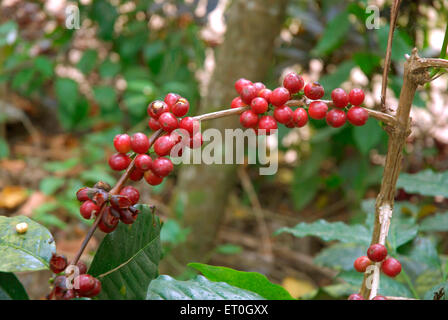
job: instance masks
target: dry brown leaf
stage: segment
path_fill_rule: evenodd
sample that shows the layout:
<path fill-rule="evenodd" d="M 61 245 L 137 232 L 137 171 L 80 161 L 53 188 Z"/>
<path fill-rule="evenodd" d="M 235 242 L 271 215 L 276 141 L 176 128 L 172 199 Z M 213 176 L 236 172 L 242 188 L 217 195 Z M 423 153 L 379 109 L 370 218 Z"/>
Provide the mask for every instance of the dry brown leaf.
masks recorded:
<path fill-rule="evenodd" d="M 39 191 L 34 191 L 28 199 L 21 207 L 18 212 L 18 214 L 28 216 L 30 217 L 35 209 L 42 205 L 44 203 L 49 201 L 49 199 L 46 195 Z"/>
<path fill-rule="evenodd" d="M 3 159 L 0 163 L 0 167 L 3 169 L 12 173 L 15 173 L 23 171 L 26 167 L 26 165 L 25 161 L 21 160 L 15 160 Z"/>
<path fill-rule="evenodd" d="M 316 289 L 315 285 L 309 281 L 301 279 L 298 279 L 290 277 L 287 277 L 283 279 L 282 283 L 282 287 L 290 293 L 292 297 L 297 298 L 298 298 L 306 294 L 311 292 Z"/>
<path fill-rule="evenodd" d="M 0 208 L 13 209 L 17 207 L 26 200 L 28 196 L 26 188 L 25 188 L 18 186 L 5 186 L 0 193 Z"/>

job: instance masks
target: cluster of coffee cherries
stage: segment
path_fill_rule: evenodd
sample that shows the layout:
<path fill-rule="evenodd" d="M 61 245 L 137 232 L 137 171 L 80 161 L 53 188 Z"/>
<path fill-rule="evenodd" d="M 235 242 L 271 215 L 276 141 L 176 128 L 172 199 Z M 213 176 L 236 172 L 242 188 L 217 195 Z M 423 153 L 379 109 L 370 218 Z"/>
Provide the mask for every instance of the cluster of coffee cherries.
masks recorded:
<path fill-rule="evenodd" d="M 54 279 L 52 292 L 49 298 L 53 298 L 57 300 L 70 300 L 75 298 L 84 297 L 92 298 L 98 295 L 101 290 L 101 282 L 93 276 L 86 274 L 87 270 L 86 264 L 79 260 L 76 265 L 78 272 L 76 277 L 70 278 L 71 274 L 66 273 L 62 274 L 67 268 L 68 264 L 65 256 L 57 254 L 53 254 L 50 260 L 50 270 L 58 275 Z M 70 282 L 71 286 L 67 286 Z"/>
<path fill-rule="evenodd" d="M 356 259 L 354 263 L 354 267 L 356 271 L 363 273 L 367 270 L 368 267 L 374 263 L 381 263 L 381 269 L 383 273 L 390 277 L 396 277 L 401 271 L 402 267 L 400 262 L 394 258 L 390 257 L 387 257 L 388 253 L 387 249 L 384 245 L 380 244 L 373 244 L 368 248 L 367 252 L 367 256 L 362 256 Z M 351 294 L 348 299 L 351 300 L 364 300 L 362 295 L 358 294 Z M 377 296 L 372 299 L 375 300 L 386 300 L 386 298 L 382 296 Z"/>
<path fill-rule="evenodd" d="M 324 95 L 324 87 L 317 82 L 308 83 L 306 84 L 301 76 L 293 72 L 286 75 L 283 81 L 283 86 L 277 88 L 272 91 L 266 87 L 263 83 L 259 82 L 254 83 L 244 78 L 240 79 L 235 82 L 235 88 L 239 95 L 238 97 L 234 98 L 231 104 L 231 108 L 237 108 L 246 106 L 250 106 L 249 110 L 243 112 L 240 117 L 240 122 L 244 128 L 253 128 L 258 134 L 262 128 L 269 134 L 271 130 L 277 129 L 277 123 L 280 123 L 289 128 L 306 126 L 308 120 L 308 115 L 313 119 L 326 119 L 327 124 L 336 128 L 344 125 L 347 120 L 352 124 L 358 126 L 364 125 L 368 119 L 368 111 L 359 106 L 364 102 L 365 94 L 361 89 L 352 89 L 348 95 L 341 87 L 333 90 L 331 95 L 332 101 L 332 109 L 329 110 L 329 105 L 325 102 L 320 100 Z M 298 107 L 293 111 L 291 107 L 287 106 L 287 102 L 295 98 L 300 99 L 304 96 L 312 101 L 307 107 L 308 111 L 302 107 Z M 273 109 L 273 114 L 269 116 L 269 112 Z"/>
<path fill-rule="evenodd" d="M 139 210 L 134 206 L 138 203 L 140 195 L 138 190 L 131 186 L 126 186 L 122 188 L 118 194 L 109 194 L 110 187 L 107 183 L 99 182 L 92 188 L 85 187 L 78 190 L 76 195 L 78 200 L 82 202 L 80 209 L 80 213 L 85 219 L 89 219 L 99 214 L 103 205 L 105 211 L 100 220 L 98 226 L 100 230 L 106 233 L 109 233 L 115 230 L 119 222 L 120 221 L 126 224 L 131 224 L 136 220 Z"/>

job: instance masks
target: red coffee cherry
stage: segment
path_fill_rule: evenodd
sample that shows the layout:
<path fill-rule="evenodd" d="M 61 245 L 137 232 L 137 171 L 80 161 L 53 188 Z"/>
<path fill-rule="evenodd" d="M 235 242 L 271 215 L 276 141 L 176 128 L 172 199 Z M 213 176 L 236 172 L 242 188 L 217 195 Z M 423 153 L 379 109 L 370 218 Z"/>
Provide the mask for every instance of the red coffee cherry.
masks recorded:
<path fill-rule="evenodd" d="M 57 274 L 62 272 L 66 269 L 67 265 L 67 261 L 66 256 L 53 253 L 49 263 L 50 268 L 52 272 Z"/>
<path fill-rule="evenodd" d="M 131 186 L 127 186 L 123 188 L 122 188 L 119 194 L 123 196 L 126 196 L 131 201 L 132 205 L 134 205 L 138 203 L 140 195 L 138 190 L 135 187 Z"/>
<path fill-rule="evenodd" d="M 153 161 L 153 165 L 152 170 L 157 176 L 161 177 L 165 177 L 170 174 L 173 169 L 173 165 L 171 161 L 167 158 L 163 157 L 159 157 Z"/>
<path fill-rule="evenodd" d="M 344 108 L 348 105 L 349 99 L 347 94 L 343 89 L 339 88 L 332 90 L 331 96 L 334 106 L 338 108 Z"/>
<path fill-rule="evenodd" d="M 79 202 L 80 201 L 85 201 L 89 200 L 88 193 L 88 192 L 90 188 L 84 187 L 77 191 L 76 196 Z"/>
<path fill-rule="evenodd" d="M 246 79 L 242 78 L 235 82 L 235 88 L 239 95 L 242 91 L 244 87 L 248 85 L 252 85 L 252 82 Z"/>
<path fill-rule="evenodd" d="M 93 290 L 93 289 L 95 285 L 95 278 L 92 276 L 88 274 L 81 274 L 75 278 L 75 284 L 78 284 L 78 288 L 75 287 L 76 291 L 81 295 L 84 296 Z"/>
<path fill-rule="evenodd" d="M 355 270 L 362 273 L 366 271 L 367 267 L 371 265 L 372 263 L 370 259 L 366 256 L 363 256 L 359 257 L 355 260 L 354 265 Z"/>
<path fill-rule="evenodd" d="M 378 295 L 376 296 L 371 300 L 388 300 L 386 297 L 381 295 Z"/>
<path fill-rule="evenodd" d="M 154 144 L 154 150 L 158 156 L 164 156 L 169 155 L 171 150 L 174 146 L 175 145 L 175 141 L 168 135 L 167 135 L 157 138 Z"/>
<path fill-rule="evenodd" d="M 115 136 L 113 142 L 115 148 L 117 152 L 126 154 L 127 153 L 131 150 L 131 138 L 126 134 L 119 134 Z"/>
<path fill-rule="evenodd" d="M 160 115 L 166 112 L 169 112 L 169 108 L 167 104 L 163 101 L 157 100 L 149 104 L 148 109 L 147 107 L 147 112 L 149 116 L 154 118 L 157 119 L 161 116 Z"/>
<path fill-rule="evenodd" d="M 268 109 L 269 105 L 268 103 L 265 99 L 260 97 L 255 97 L 251 102 L 251 109 L 254 113 L 259 114 L 265 113 Z"/>
<path fill-rule="evenodd" d="M 355 106 L 351 108 L 350 108 L 348 112 L 347 113 L 347 118 L 350 123 L 356 126 L 360 126 L 364 125 L 367 121 L 369 116 L 367 110 L 361 107 Z"/>
<path fill-rule="evenodd" d="M 361 294 L 351 294 L 348 298 L 348 300 L 365 300 Z"/>
<path fill-rule="evenodd" d="M 196 132 L 190 139 L 189 142 L 189 146 L 191 149 L 195 149 L 201 147 L 203 143 L 202 135 L 200 132 Z"/>
<path fill-rule="evenodd" d="M 170 108 L 172 113 L 177 117 L 182 117 L 186 115 L 188 113 L 190 105 L 188 101 L 184 98 L 180 97 L 177 102 Z"/>
<path fill-rule="evenodd" d="M 294 122 L 296 127 L 302 127 L 306 125 L 308 121 L 308 115 L 305 109 L 303 108 L 298 108 L 294 111 L 293 118 Z"/>
<path fill-rule="evenodd" d="M 165 96 L 164 101 L 172 112 L 173 105 L 178 101 L 178 99 L 182 97 L 181 96 L 175 93 L 169 93 Z"/>
<path fill-rule="evenodd" d="M 283 86 L 292 94 L 294 94 L 298 92 L 303 89 L 304 85 L 304 81 L 302 77 L 297 74 L 293 72 L 291 72 L 286 75 L 283 81 Z"/>
<path fill-rule="evenodd" d="M 58 300 L 71 300 L 75 298 L 76 298 L 76 291 L 73 289 L 68 289 L 62 296 L 58 296 L 57 299 Z"/>
<path fill-rule="evenodd" d="M 90 200 L 86 200 L 88 201 L 83 202 L 81 206 L 80 207 L 80 214 L 86 219 L 90 219 L 92 216 L 93 215 L 98 213 L 100 208 L 92 201 Z"/>
<path fill-rule="evenodd" d="M 346 115 L 344 111 L 342 110 L 337 109 L 333 109 L 329 111 L 326 116 L 326 120 L 327 124 L 335 128 L 336 128 L 340 127 L 344 125 L 346 121 Z"/>
<path fill-rule="evenodd" d="M 156 131 L 161 128 L 161 126 L 159 122 L 154 118 L 150 117 L 148 122 L 148 126 L 151 130 Z"/>
<path fill-rule="evenodd" d="M 321 99 L 324 95 L 324 89 L 321 84 L 317 82 L 312 82 L 314 83 L 309 83 L 305 86 L 304 91 L 305 96 L 309 98 L 309 99 L 316 100 Z"/>
<path fill-rule="evenodd" d="M 261 130 L 265 130 L 266 134 L 269 135 L 273 133 L 273 130 L 277 129 L 277 123 L 273 116 L 267 115 L 260 117 L 258 124 L 258 133 L 260 129 Z"/>
<path fill-rule="evenodd" d="M 233 99 L 231 104 L 231 108 L 237 108 L 246 106 L 246 104 L 242 101 L 241 97 L 237 97 Z"/>
<path fill-rule="evenodd" d="M 144 172 L 139 169 L 135 168 L 134 168 L 130 174 L 129 177 L 132 181 L 140 181 L 142 179 Z"/>
<path fill-rule="evenodd" d="M 287 88 L 282 87 L 278 87 L 280 88 L 276 88 L 272 93 L 270 99 L 271 104 L 272 104 L 277 107 L 283 106 L 290 98 L 290 93 Z"/>
<path fill-rule="evenodd" d="M 170 132 L 178 128 L 179 122 L 178 120 L 173 113 L 167 112 L 166 112 L 159 117 L 159 123 L 163 129 L 164 130 L 167 132 Z"/>
<path fill-rule="evenodd" d="M 286 106 L 281 106 L 283 107 L 279 107 L 275 108 L 274 113 L 273 112 L 275 120 L 282 124 L 286 124 L 292 121 L 294 113 L 290 107 Z"/>
<path fill-rule="evenodd" d="M 150 145 L 148 137 L 143 133 L 135 133 L 131 138 L 131 146 L 132 150 L 136 153 L 141 154 L 147 153 L 150 147 Z"/>
<path fill-rule="evenodd" d="M 101 283 L 98 279 L 94 278 L 95 284 L 92 290 L 88 292 L 83 295 L 85 297 L 93 297 L 98 295 L 101 291 Z"/>
<path fill-rule="evenodd" d="M 140 154 L 136 156 L 135 161 L 135 167 L 139 170 L 143 172 L 148 170 L 151 169 L 152 165 L 152 159 L 149 155 L 145 154 Z"/>
<path fill-rule="evenodd" d="M 240 122 L 244 128 L 254 128 L 257 126 L 258 122 L 258 116 L 255 112 L 251 110 L 247 110 L 240 115 Z"/>
<path fill-rule="evenodd" d="M 78 266 L 78 270 L 79 274 L 85 274 L 87 271 L 87 266 L 84 262 L 79 260 L 76 265 L 77 268 Z"/>
<path fill-rule="evenodd" d="M 365 96 L 363 90 L 356 88 L 354 89 L 352 89 L 349 94 L 349 101 L 351 105 L 355 106 L 359 106 L 363 103 Z"/>
<path fill-rule="evenodd" d="M 147 183 L 153 186 L 155 186 L 161 184 L 163 180 L 163 178 L 158 176 L 151 171 L 153 170 L 149 170 L 144 173 L 144 178 Z"/>
<path fill-rule="evenodd" d="M 101 220 L 100 221 L 98 225 L 98 228 L 105 233 L 110 233 L 114 231 L 118 225 L 119 221 L 119 218 L 112 214 L 110 206 L 107 206 Z"/>
<path fill-rule="evenodd" d="M 112 155 L 111 155 L 108 161 L 109 165 L 110 166 L 112 170 L 119 171 L 125 170 L 129 165 L 131 162 L 131 158 L 128 156 L 124 154 L 120 153 L 116 153 Z"/>
<path fill-rule="evenodd" d="M 308 111 L 310 117 L 317 120 L 324 119 L 327 113 L 328 109 L 328 108 L 327 104 L 321 101 L 314 101 L 310 103 Z"/>
<path fill-rule="evenodd" d="M 259 82 L 257 82 L 253 84 L 255 87 L 257 91 L 257 96 L 258 94 L 261 90 L 262 90 L 266 88 L 266 87 L 263 83 Z"/>
<path fill-rule="evenodd" d="M 257 97 L 258 92 L 257 88 L 253 85 L 246 85 L 242 90 L 240 94 L 241 97 L 243 102 L 247 104 L 251 104 L 251 101 L 255 98 Z"/>
<path fill-rule="evenodd" d="M 190 133 L 191 136 L 195 131 L 199 131 L 200 129 L 200 122 L 197 120 L 191 117 L 185 117 L 180 121 L 179 128 L 182 129 L 183 129 Z"/>
<path fill-rule="evenodd" d="M 370 246 L 367 251 L 367 255 L 370 260 L 375 262 L 379 262 L 383 261 L 386 257 L 388 252 L 385 246 L 381 244 L 374 244 Z"/>
<path fill-rule="evenodd" d="M 398 275 L 401 271 L 402 267 L 400 262 L 397 260 L 393 258 L 388 258 L 384 261 L 383 262 L 381 267 L 384 274 L 385 274 L 390 277 L 394 277 Z"/>
<path fill-rule="evenodd" d="M 258 92 L 258 97 L 264 98 L 268 103 L 270 103 L 270 99 L 272 94 L 272 91 L 271 90 L 266 88 L 267 89 L 262 89 L 262 90 Z"/>

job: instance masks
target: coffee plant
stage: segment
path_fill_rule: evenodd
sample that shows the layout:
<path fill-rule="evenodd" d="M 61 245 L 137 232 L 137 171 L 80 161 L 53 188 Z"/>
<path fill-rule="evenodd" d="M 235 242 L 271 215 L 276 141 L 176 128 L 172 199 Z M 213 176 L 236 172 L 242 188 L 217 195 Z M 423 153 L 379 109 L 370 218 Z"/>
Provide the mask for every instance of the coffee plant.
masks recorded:
<path fill-rule="evenodd" d="M 444 184 L 448 179 L 446 174 L 423 171 L 414 175 L 400 173 L 404 145 L 410 133 L 410 110 L 418 87 L 423 86 L 448 70 L 448 60 L 444 60 L 448 40 L 446 33 L 441 58 L 421 58 L 416 48 L 406 55 L 401 91 L 396 112 L 390 112 L 385 95 L 392 51 L 392 42 L 400 1 L 393 1 L 381 96 L 381 111 L 364 107 L 365 91 L 354 87 L 348 92 L 341 88 L 331 90 L 329 101 L 324 99 L 326 86 L 316 81 L 306 83 L 301 75 L 291 71 L 283 77 L 281 86 L 271 89 L 264 83 L 243 78 L 234 80 L 235 97 L 224 110 L 194 116 L 192 110 L 196 101 L 184 97 L 182 92 L 163 91 L 163 99 L 151 101 L 143 110 L 134 110 L 133 119 L 145 122 L 152 133 L 148 135 L 145 131 L 118 134 L 109 142 L 116 150 L 107 160 L 109 167 L 122 175 L 114 185 L 101 181 L 83 187 L 71 196 L 79 201 L 79 215 L 92 224 L 74 259 L 70 261 L 57 251 L 53 237 L 44 226 L 24 216 L 6 217 L 0 215 L 0 298 L 27 299 L 27 294 L 14 273 L 18 272 L 48 269 L 52 271 L 47 298 L 51 300 L 95 299 L 294 299 L 282 286 L 270 282 L 263 274 L 192 262 L 188 266 L 202 274 L 190 280 L 182 281 L 166 275 L 159 275 L 158 267 L 162 256 L 161 231 L 164 225 L 157 214 L 157 207 L 139 203 L 141 191 L 127 183 L 144 180 L 151 188 L 162 184 L 174 169 L 173 158 L 181 157 L 187 151 L 202 148 L 204 141 L 201 130 L 201 122 L 228 117 L 239 118 L 240 125 L 258 136 L 274 135 L 280 127 L 288 129 L 305 127 L 311 119 L 322 122 L 332 128 L 347 126 L 363 127 L 370 121 L 377 121 L 388 135 L 388 146 L 381 186 L 376 201 L 364 200 L 361 207 L 366 214 L 365 222 L 348 225 L 342 222 L 328 222 L 322 219 L 309 223 L 302 222 L 293 227 L 283 227 L 276 231 L 276 235 L 287 233 L 297 237 L 314 236 L 328 242 L 336 241 L 320 252 L 313 260 L 317 265 L 339 271 L 338 283 L 321 288 L 310 294 L 306 298 L 344 298 L 359 300 L 444 299 L 448 275 L 447 262 L 438 255 L 434 241 L 427 233 L 448 230 L 448 213 L 430 216 L 418 224 L 418 209 L 408 201 L 395 202 L 397 188 L 403 189 L 405 193 L 448 197 L 448 191 Z M 80 259 L 94 233 L 99 230 L 105 235 L 89 267 Z M 77 113 L 84 101 L 77 101 L 72 114 L 60 114 L 66 127 L 77 126 L 74 118 L 86 116 Z M 71 86 L 66 82 L 58 82 L 58 87 Z M 107 39 L 108 28 L 101 29 Z M 81 68 L 89 68 L 87 61 Z"/>

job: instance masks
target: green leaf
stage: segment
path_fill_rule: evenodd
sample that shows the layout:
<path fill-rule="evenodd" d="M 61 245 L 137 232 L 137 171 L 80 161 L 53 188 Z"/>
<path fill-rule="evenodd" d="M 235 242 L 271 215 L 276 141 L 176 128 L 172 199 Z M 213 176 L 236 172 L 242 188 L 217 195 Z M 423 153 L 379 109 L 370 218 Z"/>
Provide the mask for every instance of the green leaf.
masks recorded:
<path fill-rule="evenodd" d="M 352 134 L 353 132 L 353 137 L 358 148 L 363 155 L 367 155 L 371 149 L 378 145 L 381 140 L 383 133 L 383 131 L 379 125 L 377 119 L 370 118 L 364 126 L 359 126 L 353 127 Z"/>
<path fill-rule="evenodd" d="M 341 45 L 346 38 L 346 35 L 349 30 L 351 24 L 349 18 L 348 11 L 343 11 L 332 19 L 328 24 L 325 29 L 324 33 L 317 45 L 313 50 L 313 55 L 318 56 L 326 55 L 330 53 L 340 45 Z"/>
<path fill-rule="evenodd" d="M 435 244 L 428 238 L 419 237 L 414 240 L 413 246 L 408 256 L 412 259 L 424 264 L 429 267 L 435 269 L 440 270 L 441 266 L 441 262 L 439 258 Z"/>
<path fill-rule="evenodd" d="M 439 296 L 439 300 L 448 300 L 448 282 L 444 282 L 446 283 L 442 283 L 435 286 L 424 295 L 424 300 L 434 300 L 435 297 Z"/>
<path fill-rule="evenodd" d="M 394 34 L 392 45 L 391 60 L 395 61 L 405 60 L 404 54 L 410 54 L 412 49 L 412 45 L 408 35 L 404 31 L 396 30 Z M 389 29 L 390 27 L 388 23 L 387 25 L 376 30 L 378 38 L 378 42 L 384 55 L 385 55 L 387 48 Z"/>
<path fill-rule="evenodd" d="M 34 221 L 24 216 L 20 216 L 10 217 L 0 216 L 0 254 L 2 258 L 0 260 L 0 272 L 15 272 L 48 269 L 50 257 L 55 251 L 55 245 L 53 237 L 47 229 Z M 15 229 L 16 225 L 23 222 L 28 223 L 28 229 L 26 233 L 22 234 L 17 233 Z"/>
<path fill-rule="evenodd" d="M 47 78 L 49 78 L 53 76 L 53 62 L 48 58 L 44 56 L 39 56 L 35 59 L 34 63 L 35 67 L 41 74 Z"/>
<path fill-rule="evenodd" d="M 337 284 L 321 287 L 301 297 L 308 300 L 312 299 L 319 300 L 326 300 L 338 298 L 347 297 L 351 294 L 359 290 L 359 286 L 352 285 L 347 283 L 339 283 Z"/>
<path fill-rule="evenodd" d="M 349 60 L 345 61 L 338 65 L 337 69 L 330 74 L 327 74 L 320 78 L 319 82 L 325 89 L 325 97 L 330 99 L 331 91 L 337 88 L 344 82 L 348 79 L 352 70 L 356 66 L 355 61 Z M 337 130 L 336 128 L 332 130 Z"/>
<path fill-rule="evenodd" d="M 415 193 L 427 196 L 441 196 L 448 197 L 448 171 L 438 173 L 428 169 L 415 174 L 402 173 L 399 177 L 397 183 L 397 188 L 403 188 L 406 192 L 411 193 Z"/>
<path fill-rule="evenodd" d="M 186 240 L 187 235 L 189 234 L 190 230 L 189 228 L 182 228 L 176 220 L 172 219 L 169 219 L 164 221 L 161 231 L 160 237 L 162 243 L 169 243 L 175 245 L 182 243 Z"/>
<path fill-rule="evenodd" d="M 114 27 L 115 21 L 118 16 L 117 8 L 105 0 L 97 0 L 92 2 L 89 15 L 94 21 L 98 22 L 99 27 L 98 34 L 103 40 L 112 40 L 114 32 Z"/>
<path fill-rule="evenodd" d="M 65 180 L 64 178 L 60 177 L 55 177 L 51 176 L 45 178 L 40 181 L 39 188 L 44 194 L 49 195 L 53 194 L 54 193 L 64 184 Z"/>
<path fill-rule="evenodd" d="M 16 41 L 18 32 L 18 27 L 17 23 L 11 20 L 0 25 L 0 47 L 7 45 L 11 45 Z"/>
<path fill-rule="evenodd" d="M 0 137 L 0 159 L 8 157 L 10 152 L 9 151 L 9 146 L 6 140 L 2 137 Z"/>
<path fill-rule="evenodd" d="M 337 270 L 341 270 L 348 271 L 353 269 L 353 264 L 356 259 L 360 256 L 365 255 L 368 247 L 364 247 L 349 243 L 347 244 L 342 243 L 338 243 L 320 251 L 318 255 L 313 259 L 316 264 L 332 268 Z"/>
<path fill-rule="evenodd" d="M 95 50 L 89 49 L 91 50 L 86 50 L 83 54 L 82 58 L 80 60 L 77 65 L 77 68 L 85 74 L 87 74 L 91 72 L 95 66 L 98 54 L 96 50 Z"/>
<path fill-rule="evenodd" d="M 0 272 L 0 300 L 29 300 L 28 296 L 22 284 L 13 273 Z"/>
<path fill-rule="evenodd" d="M 32 217 L 34 220 L 46 226 L 55 226 L 61 229 L 65 229 L 67 226 L 67 224 L 56 216 L 52 214 L 52 212 L 59 208 L 59 204 L 56 202 L 49 202 L 41 205 L 38 208 L 34 209 Z"/>
<path fill-rule="evenodd" d="M 165 275 L 161 275 L 150 283 L 146 298 L 148 300 L 262 300 L 262 297 L 252 292 L 237 288 L 223 282 L 213 282 L 208 280 L 202 276 L 197 276 L 195 279 L 187 281 L 180 281 Z"/>
<path fill-rule="evenodd" d="M 220 254 L 232 255 L 233 254 L 238 254 L 242 252 L 242 247 L 237 245 L 231 244 L 224 244 L 216 247 L 215 251 Z"/>
<path fill-rule="evenodd" d="M 367 52 L 358 52 L 353 55 L 353 59 L 363 72 L 368 76 L 370 76 L 377 67 L 381 66 L 381 57 L 373 53 Z"/>
<path fill-rule="evenodd" d="M 363 245 L 368 245 L 370 242 L 370 234 L 366 227 L 358 224 L 354 225 L 348 225 L 342 222 L 329 222 L 321 219 L 312 223 L 307 223 L 303 222 L 298 224 L 292 228 L 283 227 L 275 232 L 275 235 L 286 232 L 298 237 L 313 236 L 318 237 L 325 241 L 331 241 L 335 240 L 347 243 L 355 243 Z"/>
<path fill-rule="evenodd" d="M 117 100 L 116 93 L 113 87 L 107 86 L 96 86 L 93 90 L 95 99 L 100 106 L 102 111 L 111 111 L 118 107 L 117 104 Z"/>
<path fill-rule="evenodd" d="M 110 78 L 115 76 L 116 75 L 117 75 L 121 68 L 120 64 L 114 62 L 109 59 L 107 59 L 100 65 L 99 70 L 100 76 L 103 78 Z"/>
<path fill-rule="evenodd" d="M 420 224 L 419 230 L 422 231 L 435 231 L 439 232 L 448 231 L 448 213 L 438 213 L 436 214 L 428 217 L 423 220 Z"/>
<path fill-rule="evenodd" d="M 102 290 L 99 296 L 100 299 L 145 299 L 149 283 L 158 276 L 158 266 L 161 255 L 160 232 L 160 223 L 159 218 L 151 214 L 151 209 L 146 205 L 138 205 L 140 212 L 136 221 L 131 225 L 127 225 L 120 223 L 117 229 L 113 232 L 107 235 L 102 242 L 95 256 L 88 273 L 98 278 L 102 284 Z"/>
<path fill-rule="evenodd" d="M 230 268 L 214 266 L 198 263 L 191 263 L 187 265 L 199 271 L 208 279 L 217 282 L 225 282 L 232 286 L 242 289 L 257 293 L 257 294 L 266 299 L 273 300 L 289 300 L 294 299 L 284 288 L 279 285 L 271 283 L 265 276 L 259 273 L 238 271 Z"/>
<path fill-rule="evenodd" d="M 76 166 L 79 162 L 79 158 L 70 158 L 70 159 L 63 161 L 59 161 L 47 162 L 43 164 L 44 169 L 51 172 L 64 172 L 69 170 Z"/>

